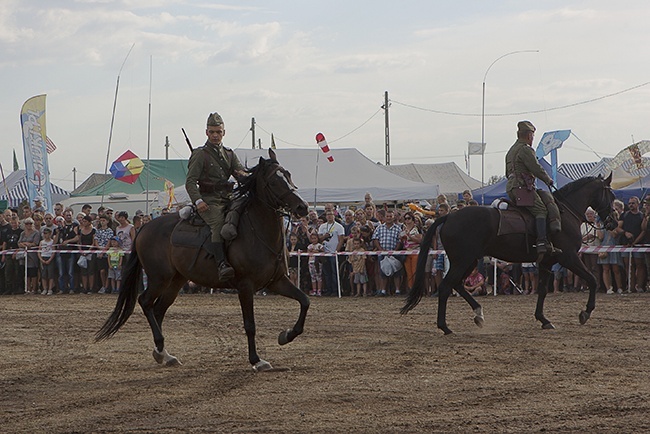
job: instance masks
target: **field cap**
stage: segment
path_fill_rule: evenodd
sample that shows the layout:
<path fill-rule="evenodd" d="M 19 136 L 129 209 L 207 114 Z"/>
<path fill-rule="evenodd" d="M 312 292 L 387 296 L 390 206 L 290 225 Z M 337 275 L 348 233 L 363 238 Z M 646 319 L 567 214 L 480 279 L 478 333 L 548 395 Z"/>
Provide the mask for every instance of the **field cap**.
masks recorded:
<path fill-rule="evenodd" d="M 517 127 L 518 125 L 518 131 L 523 132 L 528 132 L 526 131 L 534 132 L 537 130 L 536 129 L 532 123 L 529 121 L 526 120 L 518 122 Z"/>
<path fill-rule="evenodd" d="M 214 126 L 222 126 L 224 123 L 222 117 L 216 112 L 209 114 L 207 121 L 207 127 Z"/>

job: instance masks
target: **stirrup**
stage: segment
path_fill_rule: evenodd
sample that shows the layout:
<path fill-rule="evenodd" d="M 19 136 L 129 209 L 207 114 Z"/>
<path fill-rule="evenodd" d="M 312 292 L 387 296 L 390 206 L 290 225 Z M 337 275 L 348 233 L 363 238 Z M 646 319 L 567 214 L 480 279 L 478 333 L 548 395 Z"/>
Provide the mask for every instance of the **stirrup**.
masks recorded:
<path fill-rule="evenodd" d="M 227 281 L 233 278 L 235 274 L 234 269 L 227 262 L 223 261 L 218 265 L 218 268 L 219 280 L 223 282 Z"/>

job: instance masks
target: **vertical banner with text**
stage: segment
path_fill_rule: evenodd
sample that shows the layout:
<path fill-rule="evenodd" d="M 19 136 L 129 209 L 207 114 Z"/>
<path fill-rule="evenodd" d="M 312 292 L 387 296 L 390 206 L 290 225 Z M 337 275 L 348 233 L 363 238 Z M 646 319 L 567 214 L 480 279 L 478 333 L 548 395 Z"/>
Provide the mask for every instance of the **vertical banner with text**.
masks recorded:
<path fill-rule="evenodd" d="M 33 206 L 33 200 L 38 197 L 42 198 L 42 203 L 45 209 L 51 211 L 52 207 L 49 172 L 46 136 L 46 122 L 45 105 L 46 95 L 38 95 L 27 100 L 23 105 L 20 115 L 23 139 L 26 174 L 30 206 Z"/>

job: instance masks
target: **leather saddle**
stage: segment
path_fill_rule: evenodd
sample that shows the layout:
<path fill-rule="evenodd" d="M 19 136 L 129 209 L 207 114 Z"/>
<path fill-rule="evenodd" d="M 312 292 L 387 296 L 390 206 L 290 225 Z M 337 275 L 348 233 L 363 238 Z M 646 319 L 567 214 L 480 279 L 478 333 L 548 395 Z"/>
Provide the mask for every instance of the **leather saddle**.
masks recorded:
<path fill-rule="evenodd" d="M 502 201 L 508 204 L 508 208 L 504 210 L 497 206 L 497 210 L 499 211 L 499 224 L 497 232 L 497 236 L 513 234 L 526 234 L 534 238 L 536 234 L 535 220 L 528 210 L 524 208 L 518 207 L 510 200 L 502 199 L 499 204 L 500 206 Z"/>
<path fill-rule="evenodd" d="M 174 228 L 171 235 L 171 245 L 178 247 L 201 248 L 206 241 L 209 241 L 211 234 L 210 228 L 198 214 L 193 214 L 189 219 L 181 219 Z"/>

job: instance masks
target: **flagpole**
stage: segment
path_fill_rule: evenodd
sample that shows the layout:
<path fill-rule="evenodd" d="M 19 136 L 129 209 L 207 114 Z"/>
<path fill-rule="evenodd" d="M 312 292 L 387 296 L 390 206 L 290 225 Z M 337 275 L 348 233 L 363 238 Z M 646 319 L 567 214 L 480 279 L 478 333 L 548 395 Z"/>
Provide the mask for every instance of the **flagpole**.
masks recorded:
<path fill-rule="evenodd" d="M 119 87 L 120 77 L 124 66 L 135 44 L 133 43 L 126 56 L 120 68 L 118 73 L 115 91 L 109 134 L 108 144 L 106 158 L 104 175 L 108 174 L 108 168 L 109 160 L 113 131 L 117 100 Z M 101 196 L 100 206 L 103 206 L 103 202 L 105 194 L 106 182 L 104 183 Z"/>
<path fill-rule="evenodd" d="M 314 210 L 316 210 L 317 198 L 317 185 L 318 173 L 319 163 L 320 149 L 318 149 L 317 152 L 316 168 L 315 173 L 315 177 L 314 196 Z"/>
<path fill-rule="evenodd" d="M 152 56 L 150 56 L 150 71 L 149 102 L 148 107 L 147 146 L 147 163 L 146 186 L 146 195 L 145 214 L 149 216 L 149 187 L 150 165 L 150 154 L 151 132 L 151 109 L 152 105 L 151 101 L 152 87 Z"/>

